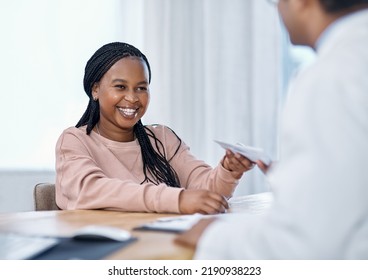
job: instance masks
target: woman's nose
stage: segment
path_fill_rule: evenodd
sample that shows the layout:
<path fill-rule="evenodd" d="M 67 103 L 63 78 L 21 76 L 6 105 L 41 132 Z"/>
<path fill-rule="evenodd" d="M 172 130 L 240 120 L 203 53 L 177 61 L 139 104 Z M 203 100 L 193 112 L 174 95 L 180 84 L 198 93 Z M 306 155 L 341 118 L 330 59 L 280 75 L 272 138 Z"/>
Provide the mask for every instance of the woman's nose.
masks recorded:
<path fill-rule="evenodd" d="M 136 102 L 137 100 L 138 102 L 138 97 L 136 93 L 132 90 L 129 90 L 129 92 L 128 90 L 124 96 L 124 99 L 132 103 Z"/>

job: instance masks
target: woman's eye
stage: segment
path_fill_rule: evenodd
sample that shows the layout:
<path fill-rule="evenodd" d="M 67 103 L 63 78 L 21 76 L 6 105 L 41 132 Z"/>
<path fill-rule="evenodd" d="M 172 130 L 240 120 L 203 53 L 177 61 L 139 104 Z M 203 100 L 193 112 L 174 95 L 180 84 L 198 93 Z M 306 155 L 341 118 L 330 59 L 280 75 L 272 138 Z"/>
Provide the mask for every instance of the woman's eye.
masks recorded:
<path fill-rule="evenodd" d="M 147 91 L 147 87 L 138 87 L 137 90 L 140 91 Z"/>
<path fill-rule="evenodd" d="M 115 87 L 121 89 L 125 89 L 125 86 L 123 85 L 115 85 Z"/>

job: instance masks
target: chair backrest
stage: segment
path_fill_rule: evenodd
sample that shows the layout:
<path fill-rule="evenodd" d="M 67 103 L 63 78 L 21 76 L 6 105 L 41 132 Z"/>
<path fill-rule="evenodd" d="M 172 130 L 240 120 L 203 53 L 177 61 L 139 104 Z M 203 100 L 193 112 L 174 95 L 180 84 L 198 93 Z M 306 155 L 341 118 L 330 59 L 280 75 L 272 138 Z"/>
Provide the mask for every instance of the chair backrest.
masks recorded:
<path fill-rule="evenodd" d="M 60 209 L 57 205 L 55 199 L 55 184 L 49 183 L 38 183 L 34 188 L 33 197 L 34 195 L 34 207 L 36 211 L 56 210 L 60 210 Z"/>

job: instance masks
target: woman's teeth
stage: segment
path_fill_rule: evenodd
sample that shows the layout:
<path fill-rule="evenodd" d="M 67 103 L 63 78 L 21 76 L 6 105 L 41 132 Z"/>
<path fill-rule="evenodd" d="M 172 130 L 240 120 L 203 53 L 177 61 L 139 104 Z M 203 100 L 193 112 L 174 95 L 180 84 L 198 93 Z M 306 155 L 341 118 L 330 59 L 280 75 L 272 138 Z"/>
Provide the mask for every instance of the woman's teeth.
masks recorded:
<path fill-rule="evenodd" d="M 118 108 L 118 110 L 122 113 L 127 116 L 134 116 L 136 114 L 137 110 L 138 109 L 126 108 Z"/>

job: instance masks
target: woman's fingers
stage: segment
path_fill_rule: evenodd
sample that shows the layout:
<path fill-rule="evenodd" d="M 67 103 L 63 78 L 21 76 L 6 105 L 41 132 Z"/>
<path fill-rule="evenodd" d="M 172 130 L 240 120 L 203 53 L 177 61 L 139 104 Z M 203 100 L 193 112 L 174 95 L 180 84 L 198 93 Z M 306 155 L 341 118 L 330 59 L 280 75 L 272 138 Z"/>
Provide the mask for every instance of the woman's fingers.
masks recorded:
<path fill-rule="evenodd" d="M 229 150 L 226 150 L 226 155 L 223 161 L 223 166 L 233 174 L 234 178 L 239 179 L 243 174 L 245 172 L 253 168 L 255 164 L 251 161 L 245 157 L 237 153 L 235 154 Z"/>
<path fill-rule="evenodd" d="M 179 199 L 179 209 L 181 213 L 185 213 L 189 214 L 196 213 L 209 214 L 224 213 L 229 207 L 227 200 L 222 196 L 216 193 L 210 191 L 204 190 L 185 190 L 180 193 Z"/>

